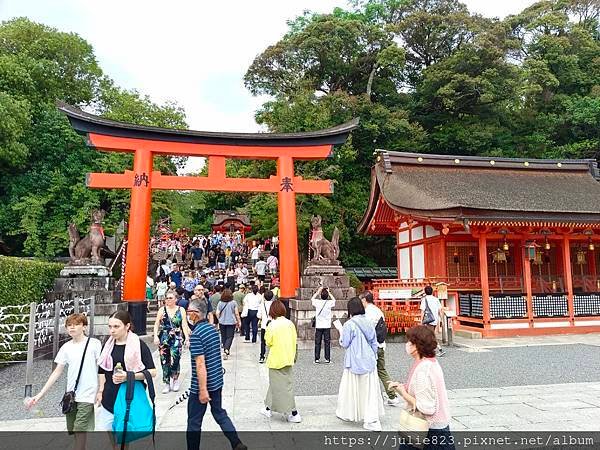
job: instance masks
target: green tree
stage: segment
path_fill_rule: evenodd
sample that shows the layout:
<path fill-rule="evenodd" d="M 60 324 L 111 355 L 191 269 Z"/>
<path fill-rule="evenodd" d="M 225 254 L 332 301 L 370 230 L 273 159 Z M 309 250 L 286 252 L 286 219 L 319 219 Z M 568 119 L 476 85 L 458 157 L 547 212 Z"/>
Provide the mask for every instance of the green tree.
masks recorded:
<path fill-rule="evenodd" d="M 67 223 L 74 221 L 83 232 L 88 227 L 91 209 L 101 207 L 107 210 L 106 229 L 110 233 L 121 220 L 126 218 L 129 205 L 129 192 L 121 190 L 92 190 L 85 187 L 85 174 L 89 172 L 122 172 L 132 166 L 132 155 L 99 152 L 86 146 L 83 138 L 75 133 L 64 116 L 56 110 L 55 103 L 57 99 L 82 107 L 92 108 L 106 117 L 140 124 L 180 128 L 186 128 L 183 110 L 174 104 L 157 105 L 135 91 L 124 91 L 103 75 L 97 63 L 91 46 L 74 33 L 64 33 L 22 18 L 2 23 L 0 27 L 0 126 L 0 197 L 3 207 L 0 211 L 0 234 L 11 238 L 11 247 L 24 254 L 43 256 L 65 254 L 68 247 Z M 177 193 L 156 193 L 155 214 L 167 213 Z M 156 169 L 173 174 L 182 161 L 156 157 Z"/>

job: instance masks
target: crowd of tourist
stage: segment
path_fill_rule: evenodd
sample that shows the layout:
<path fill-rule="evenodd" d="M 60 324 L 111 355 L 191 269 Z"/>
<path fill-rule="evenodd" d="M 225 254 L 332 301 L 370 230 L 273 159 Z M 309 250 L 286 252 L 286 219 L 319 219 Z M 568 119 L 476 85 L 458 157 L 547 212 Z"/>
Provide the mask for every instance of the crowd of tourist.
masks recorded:
<path fill-rule="evenodd" d="M 261 343 L 257 361 L 268 368 L 268 389 L 260 413 L 269 418 L 278 413 L 291 423 L 303 422 L 294 395 L 294 367 L 297 355 L 297 330 L 284 303 L 280 300 L 277 275 L 278 243 L 275 238 L 248 244 L 235 235 L 214 233 L 206 237 L 195 236 L 189 248 L 181 248 L 171 243 L 168 248 L 175 251 L 172 260 L 162 260 L 154 273 L 148 276 L 147 297 L 158 306 L 153 332 L 153 343 L 158 349 L 162 374 L 162 394 L 181 390 L 180 369 L 183 350 L 189 348 L 192 365 L 188 404 L 187 449 L 199 449 L 203 417 L 208 407 L 234 449 L 241 450 L 248 448 L 240 441 L 234 425 L 222 405 L 223 373 L 222 361 L 229 358 L 236 335 L 246 343 Z M 337 300 L 328 288 L 317 288 L 311 300 L 314 311 L 314 364 L 339 364 L 342 371 L 335 413 L 340 420 L 361 423 L 366 430 L 382 431 L 381 419 L 385 413 L 384 405 L 395 407 L 405 403 L 409 414 L 422 418 L 428 429 L 428 436 L 450 436 L 448 402 L 442 370 L 435 357 L 438 346 L 435 331 L 439 323 L 440 303 L 428 285 L 421 306 L 423 324 L 410 329 L 407 334 L 406 352 L 413 362 L 405 383 L 393 382 L 387 372 L 385 360 L 385 322 L 383 313 L 375 304 L 372 294 L 368 291 L 347 301 L 347 319 L 343 324 L 332 316 Z M 85 316 L 75 315 L 67 319 L 66 325 L 72 340 L 63 346 L 56 359 L 58 366 L 40 393 L 28 400 L 29 407 L 35 404 L 58 378 L 66 364 L 69 368 L 69 388 L 76 392 L 77 409 L 67 415 L 68 430 L 76 435 L 76 448 L 85 448 L 85 431 L 115 430 L 114 422 L 121 420 L 117 398 L 120 384 L 127 381 L 127 370 L 135 374 L 136 379 L 147 381 L 146 387 L 153 392 L 151 379 L 156 373 L 149 348 L 133 332 L 129 315 L 123 310 L 111 315 L 108 323 L 111 336 L 103 348 L 95 339 L 86 339 L 84 333 L 87 322 Z M 331 329 L 333 325 L 339 330 L 339 345 L 345 350 L 342 361 L 331 361 Z M 80 384 L 75 378 L 79 365 L 87 367 Z M 94 419 L 93 406 L 96 402 L 102 405 L 99 415 Z M 446 438 L 447 446 L 425 446 L 425 448 L 454 448 Z M 114 444 L 117 435 L 110 434 Z M 183 262 L 176 256 L 181 251 Z"/>

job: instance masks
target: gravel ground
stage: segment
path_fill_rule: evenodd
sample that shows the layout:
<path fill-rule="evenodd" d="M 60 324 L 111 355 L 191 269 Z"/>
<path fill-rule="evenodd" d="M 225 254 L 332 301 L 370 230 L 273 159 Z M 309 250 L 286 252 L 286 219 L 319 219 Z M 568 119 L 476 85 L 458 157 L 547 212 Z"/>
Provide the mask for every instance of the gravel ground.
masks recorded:
<path fill-rule="evenodd" d="M 5 405 L 0 407 L 0 420 L 27 419 L 38 417 L 45 417 L 62 416 L 59 403 L 66 389 L 66 370 L 52 388 L 38 404 L 39 414 L 27 410 L 23 405 L 26 363 L 16 363 L 7 367 L 0 369 L 0 405 Z M 32 372 L 33 395 L 39 392 L 50 375 L 52 371 L 52 360 L 35 360 Z"/>
<path fill-rule="evenodd" d="M 560 345 L 493 349 L 488 352 L 467 352 L 456 347 L 447 349 L 445 356 L 438 359 L 444 371 L 446 385 L 450 389 L 496 387 L 600 381 L 600 373 L 598 363 L 598 347 L 586 345 Z M 300 350 L 297 364 L 294 369 L 296 395 L 326 395 L 337 394 L 342 372 L 343 350 L 339 348 L 332 348 L 332 364 L 315 365 L 313 361 L 314 355 L 313 350 Z M 391 378 L 398 381 L 404 381 L 409 369 L 411 359 L 406 355 L 403 344 L 388 344 L 386 351 L 386 367 Z"/>

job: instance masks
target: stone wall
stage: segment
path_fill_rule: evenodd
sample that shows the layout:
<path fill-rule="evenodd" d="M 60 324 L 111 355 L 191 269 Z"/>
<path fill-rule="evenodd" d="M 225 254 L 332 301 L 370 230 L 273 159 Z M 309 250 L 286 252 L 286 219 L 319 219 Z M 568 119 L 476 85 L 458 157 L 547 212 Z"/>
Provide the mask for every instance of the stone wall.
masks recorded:
<path fill-rule="evenodd" d="M 321 285 L 329 290 L 336 300 L 333 310 L 333 320 L 341 319 L 343 323 L 347 316 L 347 304 L 349 299 L 355 296 L 355 292 L 354 288 L 350 286 L 348 277 L 340 267 L 341 271 L 337 269 L 337 274 L 327 273 L 323 274 L 303 275 L 301 278 L 301 286 L 297 291 L 297 295 L 295 299 L 290 299 L 289 303 L 290 309 L 290 318 L 296 326 L 298 334 L 298 339 L 307 341 L 314 340 L 315 329 L 311 327 L 311 321 L 317 312 L 311 302 L 311 298 Z M 336 328 L 332 326 L 331 331 L 331 339 L 332 345 L 338 346 L 339 337 L 339 333 Z"/>

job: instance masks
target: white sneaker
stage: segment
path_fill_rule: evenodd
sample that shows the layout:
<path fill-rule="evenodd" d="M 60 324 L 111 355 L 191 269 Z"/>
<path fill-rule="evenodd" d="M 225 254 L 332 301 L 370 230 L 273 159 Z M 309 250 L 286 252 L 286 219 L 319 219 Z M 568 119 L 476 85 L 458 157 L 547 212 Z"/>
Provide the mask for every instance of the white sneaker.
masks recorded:
<path fill-rule="evenodd" d="M 179 391 L 180 387 L 180 383 L 179 379 L 173 381 L 172 391 L 177 392 Z"/>
<path fill-rule="evenodd" d="M 388 398 L 387 398 L 385 402 L 386 405 L 393 406 L 398 406 L 401 402 L 401 398 L 398 396 L 392 399 Z"/>
<path fill-rule="evenodd" d="M 289 414 L 287 417 L 287 421 L 289 422 L 296 423 L 300 423 L 302 419 L 299 413 L 298 413 L 295 415 Z"/>
<path fill-rule="evenodd" d="M 382 431 L 382 427 L 380 422 L 378 419 L 378 421 L 367 423 L 366 422 L 363 424 L 363 428 L 371 431 L 380 432 Z"/>
<path fill-rule="evenodd" d="M 162 391 L 163 394 L 168 394 L 170 391 L 171 390 L 169 385 L 167 384 L 166 383 Z"/>
<path fill-rule="evenodd" d="M 272 416 L 272 411 L 265 407 L 260 410 L 260 412 L 261 414 L 268 418 L 271 418 Z"/>

